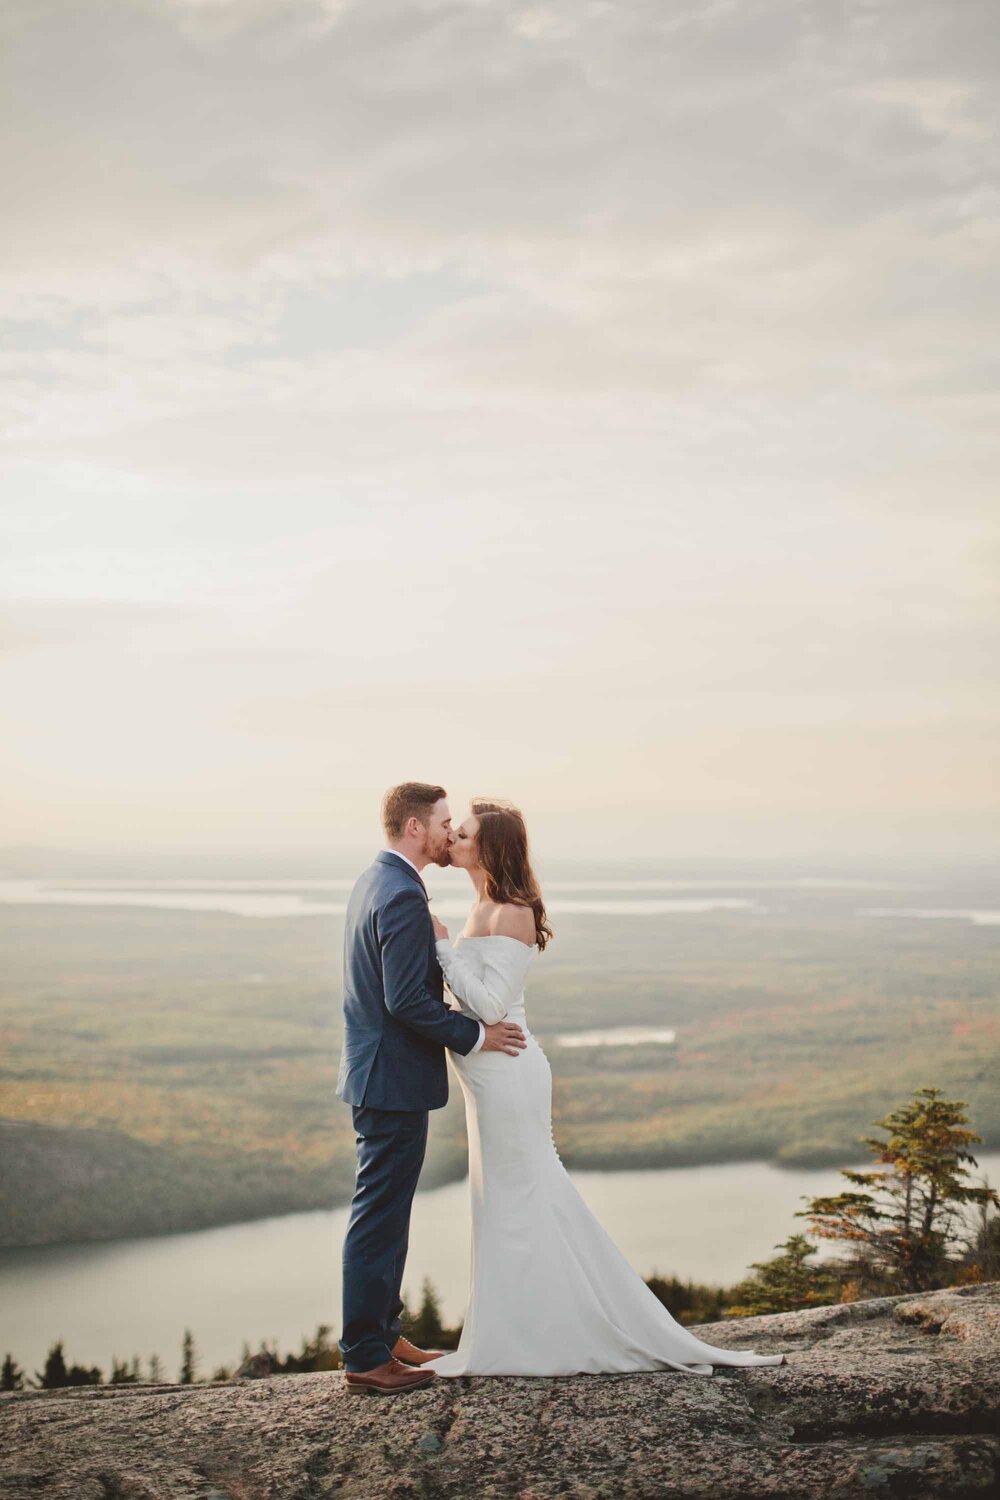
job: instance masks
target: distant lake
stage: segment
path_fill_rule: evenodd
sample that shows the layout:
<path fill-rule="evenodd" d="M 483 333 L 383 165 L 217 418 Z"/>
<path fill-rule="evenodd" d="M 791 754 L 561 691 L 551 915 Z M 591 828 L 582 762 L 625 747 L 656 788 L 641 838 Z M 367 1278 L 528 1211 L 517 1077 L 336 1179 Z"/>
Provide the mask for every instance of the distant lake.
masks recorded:
<path fill-rule="evenodd" d="M 962 920 L 970 922 L 974 925 L 1000 925 L 1000 910 L 967 908 L 872 908 L 862 909 L 858 914 L 864 916 L 907 918 L 922 920 Z"/>
<path fill-rule="evenodd" d="M 676 1031 L 668 1028 L 623 1026 L 602 1030 L 582 1031 L 557 1035 L 556 1041 L 561 1047 L 574 1048 L 604 1046 L 672 1045 L 676 1039 Z"/>
<path fill-rule="evenodd" d="M 217 912 L 250 917 L 343 916 L 354 879 L 307 879 L 287 881 L 243 880 L 140 881 L 82 880 L 0 880 L 0 904 L 67 904 L 81 906 L 122 906 Z M 612 882 L 610 886 L 585 882 L 553 882 L 546 887 L 547 904 L 552 914 L 619 915 L 707 914 L 714 911 L 765 910 L 750 897 L 718 894 L 655 895 L 651 892 L 691 888 L 677 882 Z M 436 870 L 427 879 L 436 912 L 447 917 L 464 917 L 473 899 L 467 881 L 456 872 L 445 876 Z"/>
<path fill-rule="evenodd" d="M 3 1309 L 0 1353 L 10 1351 L 29 1374 L 40 1369 L 51 1341 L 62 1337 L 68 1359 L 110 1371 L 111 1360 L 160 1354 L 168 1379 L 177 1379 L 184 1327 L 193 1330 L 202 1376 L 238 1360 L 243 1342 L 276 1341 L 282 1352 L 294 1350 L 324 1321 L 339 1333 L 340 1255 L 347 1209 L 303 1213 L 154 1239 L 0 1252 L 0 1305 Z M 645 1276 L 655 1273 L 731 1285 L 805 1223 L 792 1217 L 803 1198 L 839 1191 L 847 1184 L 835 1169 L 785 1171 L 766 1163 L 754 1162 L 662 1170 L 572 1174 L 576 1186 L 636 1269 Z M 469 1241 L 468 1184 L 462 1181 L 416 1197 L 404 1291 L 416 1300 L 424 1275 L 436 1284 L 449 1322 L 462 1318 L 468 1293 Z M 1000 1180 L 1000 1153 L 983 1153 L 978 1166 L 995 1186 Z"/>
<path fill-rule="evenodd" d="M 52 877 L 29 879 L 0 879 L 0 904 L 29 905 L 120 906 L 223 913 L 252 918 L 343 916 L 354 877 L 271 879 L 176 878 L 172 879 L 75 879 Z M 784 898 L 844 895 L 883 892 L 911 893 L 933 888 L 910 883 L 816 875 L 769 879 L 735 875 L 728 879 L 548 879 L 543 886 L 551 915 L 700 917 L 712 913 L 765 914 Z M 979 926 L 1000 924 L 1000 911 L 989 907 L 915 907 L 910 905 L 857 907 L 855 915 L 866 917 L 894 917 L 915 920 L 956 920 Z M 472 894 L 462 873 L 431 868 L 424 872 L 436 913 L 449 920 L 466 916 Z"/>

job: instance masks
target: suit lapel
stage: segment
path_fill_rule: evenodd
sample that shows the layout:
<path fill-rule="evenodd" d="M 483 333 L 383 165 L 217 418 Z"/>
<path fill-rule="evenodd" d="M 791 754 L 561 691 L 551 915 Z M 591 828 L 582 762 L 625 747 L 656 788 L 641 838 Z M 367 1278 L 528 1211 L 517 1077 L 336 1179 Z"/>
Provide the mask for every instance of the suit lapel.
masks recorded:
<path fill-rule="evenodd" d="M 427 889 L 419 873 L 407 862 L 389 850 L 382 850 L 376 857 L 375 862 L 403 872 L 418 886 L 425 898 L 429 900 Z"/>

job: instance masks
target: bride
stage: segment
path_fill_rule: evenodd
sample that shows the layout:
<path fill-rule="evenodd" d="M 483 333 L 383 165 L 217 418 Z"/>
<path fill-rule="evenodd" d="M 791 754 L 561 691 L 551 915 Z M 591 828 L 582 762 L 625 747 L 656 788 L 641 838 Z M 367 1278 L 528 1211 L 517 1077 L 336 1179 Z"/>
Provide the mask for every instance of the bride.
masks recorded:
<path fill-rule="evenodd" d="M 463 932 L 452 945 L 447 928 L 434 917 L 437 954 L 449 988 L 462 1012 L 489 1024 L 506 1017 L 522 1026 L 528 1046 L 514 1059 L 496 1052 L 448 1053 L 465 1097 L 472 1210 L 472 1268 L 470 1304 L 457 1351 L 433 1358 L 433 1370 L 441 1377 L 472 1375 L 546 1376 L 669 1369 L 710 1376 L 714 1366 L 772 1366 L 786 1362 L 784 1354 L 767 1355 L 710 1346 L 678 1323 L 643 1282 L 584 1203 L 557 1155 L 551 1127 L 551 1070 L 525 1018 L 524 981 L 552 934 L 530 862 L 524 818 L 516 808 L 493 801 L 475 801 L 451 848 L 451 864 L 467 870 L 477 893 Z"/>

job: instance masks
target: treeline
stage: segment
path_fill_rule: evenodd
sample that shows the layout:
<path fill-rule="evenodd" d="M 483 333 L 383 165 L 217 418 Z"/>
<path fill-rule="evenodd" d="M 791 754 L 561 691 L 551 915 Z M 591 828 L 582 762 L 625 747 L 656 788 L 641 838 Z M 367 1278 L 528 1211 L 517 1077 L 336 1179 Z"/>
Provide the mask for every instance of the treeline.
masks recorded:
<path fill-rule="evenodd" d="M 0 1117 L 0 1153 L 5 1165 L 0 1190 L 0 1248 L 114 1240 L 121 1237 L 146 1237 L 299 1212 L 348 1198 L 354 1182 L 347 1142 L 333 1161 L 318 1165 L 291 1160 L 279 1150 L 236 1150 L 230 1146 L 150 1143 L 132 1137 L 124 1130 L 63 1125 Z"/>
<path fill-rule="evenodd" d="M 184 1330 L 178 1379 L 173 1383 L 165 1373 L 162 1360 L 155 1354 L 150 1357 L 145 1372 L 138 1354 L 126 1363 L 113 1358 L 107 1384 L 153 1384 L 176 1383 L 183 1385 L 265 1374 L 285 1374 L 341 1368 L 341 1359 L 329 1325 L 321 1324 L 312 1339 L 304 1340 L 299 1354 L 280 1355 L 277 1349 L 262 1343 L 258 1354 L 252 1354 L 244 1342 L 242 1357 L 232 1368 L 222 1366 L 205 1378 L 199 1373 L 197 1352 L 192 1331 Z M 106 1383 L 101 1367 L 66 1363 L 63 1341 L 52 1344 L 42 1370 L 28 1377 L 9 1353 L 5 1355 L 0 1373 L 0 1390 L 49 1389 Z"/>
<path fill-rule="evenodd" d="M 1000 1279 L 1000 1198 L 995 1188 L 967 1180 L 977 1163 L 969 1148 L 982 1139 L 968 1127 L 964 1101 L 946 1099 L 939 1089 L 927 1088 L 874 1124 L 884 1135 L 862 1137 L 875 1159 L 869 1171 L 841 1170 L 852 1187 L 838 1194 L 811 1199 L 796 1215 L 806 1220 L 815 1238 L 840 1243 L 847 1251 L 832 1261 L 815 1261 L 819 1248 L 802 1232 L 791 1234 L 771 1260 L 753 1263 L 750 1276 L 729 1289 L 654 1275 L 646 1284 L 680 1324 L 689 1325 Z M 241 1361 L 232 1369 L 219 1367 L 208 1380 L 340 1369 L 341 1359 L 329 1325 L 320 1325 L 298 1354 L 285 1355 L 263 1343 L 254 1355 L 244 1343 Z M 43 1370 L 28 1378 L 8 1353 L 0 1372 L 2 1391 L 104 1383 L 101 1368 L 67 1365 L 61 1340 L 51 1347 Z M 445 1325 L 436 1289 L 425 1279 L 420 1307 L 404 1310 L 404 1331 L 421 1348 L 454 1349 L 462 1329 Z M 138 1355 L 126 1364 L 113 1359 L 108 1384 L 164 1382 L 162 1363 L 154 1354 L 144 1377 Z M 178 1383 L 190 1384 L 200 1380 L 193 1334 L 185 1329 Z"/>

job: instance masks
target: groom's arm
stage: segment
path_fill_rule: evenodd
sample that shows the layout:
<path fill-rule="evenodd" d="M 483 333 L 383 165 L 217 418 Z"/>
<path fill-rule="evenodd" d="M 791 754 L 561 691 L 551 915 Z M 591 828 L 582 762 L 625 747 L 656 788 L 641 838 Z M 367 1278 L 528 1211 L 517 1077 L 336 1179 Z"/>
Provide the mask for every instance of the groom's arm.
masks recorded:
<path fill-rule="evenodd" d="M 427 986 L 427 934 L 428 916 L 426 900 L 415 891 L 400 891 L 375 915 L 381 951 L 386 1009 L 399 1021 L 418 1033 L 461 1055 L 466 1055 L 482 1043 L 485 1033 L 480 1023 L 451 1010 L 431 994 Z"/>

